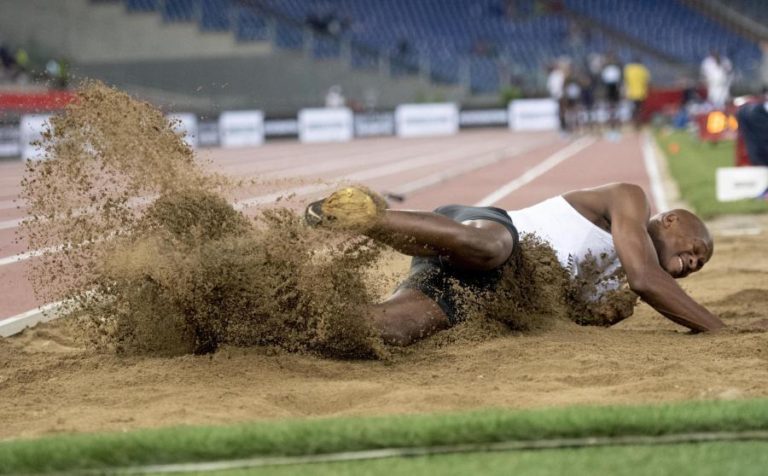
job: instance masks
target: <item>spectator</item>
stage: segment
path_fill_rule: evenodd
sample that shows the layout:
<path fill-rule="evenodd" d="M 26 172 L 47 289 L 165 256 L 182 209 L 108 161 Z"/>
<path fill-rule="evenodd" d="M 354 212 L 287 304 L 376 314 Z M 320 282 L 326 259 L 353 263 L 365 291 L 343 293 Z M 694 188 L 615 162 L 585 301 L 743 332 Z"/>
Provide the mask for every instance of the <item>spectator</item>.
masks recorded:
<path fill-rule="evenodd" d="M 591 129 L 593 125 L 594 117 L 595 87 L 596 82 L 590 74 L 586 74 L 582 79 L 581 98 L 581 105 L 583 113 L 584 125 Z"/>
<path fill-rule="evenodd" d="M 340 108 L 345 106 L 346 101 L 342 93 L 341 86 L 337 85 L 332 85 L 329 89 L 326 95 L 325 100 L 325 106 L 328 108 Z"/>
<path fill-rule="evenodd" d="M 566 133 L 567 131 L 567 126 L 565 116 L 565 109 L 563 103 L 563 92 L 566 75 L 564 65 L 562 62 L 555 62 L 550 66 L 547 82 L 547 89 L 551 98 L 558 104 L 558 115 L 561 132 Z"/>
<path fill-rule="evenodd" d="M 649 71 L 641 62 L 638 58 L 634 58 L 633 61 L 626 65 L 624 69 L 624 79 L 625 95 L 628 100 L 632 101 L 633 105 L 632 116 L 635 127 L 639 129 L 641 124 L 641 114 L 643 104 L 648 94 L 648 87 L 651 77 Z"/>
<path fill-rule="evenodd" d="M 396 53 L 398 57 L 405 57 L 411 54 L 413 49 L 409 41 L 406 37 L 400 37 L 397 42 L 396 47 Z"/>
<path fill-rule="evenodd" d="M 15 75 L 16 62 L 14 56 L 6 45 L 0 43 L 0 63 L 2 67 L 3 76 L 12 77 Z"/>
<path fill-rule="evenodd" d="M 46 64 L 45 70 L 47 79 L 49 80 L 52 87 L 63 89 L 67 88 L 68 80 L 68 65 L 66 61 L 61 61 L 54 59 L 50 59 Z"/>
<path fill-rule="evenodd" d="M 15 62 L 18 67 L 21 71 L 27 71 L 29 66 L 29 62 L 30 60 L 29 55 L 26 50 L 22 48 L 18 48 L 15 55 Z"/>

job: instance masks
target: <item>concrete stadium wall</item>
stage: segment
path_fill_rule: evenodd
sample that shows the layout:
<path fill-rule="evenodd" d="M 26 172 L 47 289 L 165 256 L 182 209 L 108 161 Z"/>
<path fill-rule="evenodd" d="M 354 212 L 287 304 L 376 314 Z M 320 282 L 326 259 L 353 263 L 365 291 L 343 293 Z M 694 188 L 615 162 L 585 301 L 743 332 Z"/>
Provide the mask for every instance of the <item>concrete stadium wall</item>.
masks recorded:
<path fill-rule="evenodd" d="M 294 114 L 299 108 L 323 105 L 326 93 L 332 85 L 340 85 L 346 98 L 363 103 L 372 95 L 376 98 L 376 106 L 380 108 L 392 108 L 400 103 L 422 101 L 459 101 L 464 97 L 462 88 L 435 86 L 423 79 L 414 77 L 394 78 L 375 72 L 353 70 L 338 60 L 321 61 L 309 59 L 299 53 L 280 52 L 265 56 L 247 58 L 234 56 L 212 58 L 182 59 L 90 64 L 77 65 L 73 72 L 81 76 L 98 78 L 144 97 L 156 103 L 172 103 L 175 108 L 185 108 L 203 113 L 232 109 L 257 108 L 272 114 Z"/>
<path fill-rule="evenodd" d="M 118 57 L 120 61 L 213 57 L 222 55 L 235 56 L 250 56 L 268 54 L 272 46 L 267 42 L 237 43 L 232 32 L 201 32 L 195 23 L 163 23 L 159 13 L 128 13 L 122 3 L 92 3 L 88 0 L 0 0 L 0 35 L 11 43 L 35 47 L 48 53 L 66 57 L 75 63 L 114 62 Z"/>

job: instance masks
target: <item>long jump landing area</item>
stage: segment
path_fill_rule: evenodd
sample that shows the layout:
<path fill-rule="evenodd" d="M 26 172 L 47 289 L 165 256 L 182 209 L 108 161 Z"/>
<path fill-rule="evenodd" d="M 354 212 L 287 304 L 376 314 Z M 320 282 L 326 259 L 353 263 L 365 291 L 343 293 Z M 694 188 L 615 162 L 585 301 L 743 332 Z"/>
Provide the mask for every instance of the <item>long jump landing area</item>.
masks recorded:
<path fill-rule="evenodd" d="M 543 334 L 508 333 L 482 341 L 454 337 L 428 339 L 387 361 L 337 361 L 306 355 L 270 354 L 259 348 L 225 348 L 210 356 L 166 358 L 131 357 L 97 354 L 78 345 L 59 323 L 44 325 L 0 342 L 0 439 L 60 432 L 103 431 L 185 424 L 212 424 L 287 417 L 382 415 L 495 407 L 520 408 L 580 404 L 613 404 L 768 396 L 768 334 L 731 333 L 690 336 L 642 304 L 633 317 L 612 328 L 584 328 L 566 322 Z M 240 201 L 267 207 L 277 196 L 296 194 L 289 204 L 296 207 L 331 190 L 337 182 L 360 182 L 378 191 L 403 194 L 406 200 L 394 207 L 428 209 L 449 203 L 486 204 L 513 210 L 566 191 L 616 181 L 637 182 L 657 203 L 665 201 L 647 170 L 649 149 L 644 136 L 628 132 L 618 143 L 588 136 L 567 141 L 552 133 L 514 133 L 504 130 L 486 130 L 433 139 L 371 139 L 342 144 L 304 145 L 297 143 L 272 143 L 256 149 L 200 151 L 213 169 L 238 177 L 301 178 L 302 182 L 278 180 Z M 764 235 L 717 238 L 717 254 L 705 270 L 682 283 L 694 297 L 730 322 L 757 317 L 768 302 L 768 293 L 758 284 L 768 279 Z M 16 227 L 25 214 L 12 202 L 18 193 L 23 164 L 3 161 L 0 170 L 0 322 L 48 303 L 36 302 L 24 274 L 34 256 L 12 241 Z M 393 273 L 405 273 L 408 259 L 392 253 L 384 264 Z"/>

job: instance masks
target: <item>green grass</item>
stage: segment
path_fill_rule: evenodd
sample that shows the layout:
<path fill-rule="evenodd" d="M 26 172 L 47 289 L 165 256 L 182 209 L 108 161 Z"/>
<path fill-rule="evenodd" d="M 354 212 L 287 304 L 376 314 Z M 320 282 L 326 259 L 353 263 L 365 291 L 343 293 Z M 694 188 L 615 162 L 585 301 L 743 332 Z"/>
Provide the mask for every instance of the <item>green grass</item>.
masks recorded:
<path fill-rule="evenodd" d="M 224 427 L 184 427 L 105 434 L 58 435 L 34 440 L 0 442 L 0 473 L 13 474 L 112 468 L 151 464 L 223 460 L 264 456 L 315 454 L 383 448 L 443 445 L 551 438 L 572 438 L 588 436 L 649 435 L 704 431 L 730 431 L 768 429 L 768 399 L 730 402 L 703 402 L 631 407 L 578 407 L 525 411 L 490 410 L 481 412 L 365 418 L 341 418 L 266 422 Z"/>
<path fill-rule="evenodd" d="M 253 474 L 264 476 L 292 476 L 296 475 L 331 476 L 351 476 L 434 475 L 508 475 L 545 476 L 644 475 L 651 476 L 670 475 L 681 476 L 764 475 L 768 466 L 768 442 L 735 442 L 731 443 L 711 443 L 656 446 L 632 446 L 530 451 L 498 453 L 471 453 L 412 458 L 407 458 L 275 467 L 223 472 L 199 473 L 215 476 L 243 476 Z"/>
<path fill-rule="evenodd" d="M 658 132 L 656 137 L 661 149 L 665 152 L 669 165 L 669 171 L 679 186 L 682 197 L 699 215 L 706 219 L 725 214 L 737 214 L 764 213 L 768 212 L 768 201 L 762 200 L 744 200 L 732 202 L 718 202 L 716 198 L 715 173 L 718 167 L 731 167 L 734 163 L 734 141 L 728 141 L 712 144 L 700 141 L 689 133 L 676 131 L 669 134 Z M 668 146 L 674 143 L 678 144 L 680 148 L 678 154 L 672 154 Z"/>

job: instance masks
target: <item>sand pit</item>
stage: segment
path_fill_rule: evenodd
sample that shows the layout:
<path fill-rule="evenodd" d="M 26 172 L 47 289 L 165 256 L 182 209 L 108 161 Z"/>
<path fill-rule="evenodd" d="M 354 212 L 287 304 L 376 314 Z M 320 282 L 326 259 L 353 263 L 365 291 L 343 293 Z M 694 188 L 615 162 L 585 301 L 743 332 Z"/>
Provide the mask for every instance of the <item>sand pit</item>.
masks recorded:
<path fill-rule="evenodd" d="M 642 305 L 634 317 L 610 329 L 579 327 L 565 317 L 565 275 L 551 251 L 526 240 L 508 267 L 495 295 L 503 300 L 466 299 L 474 319 L 403 350 L 384 347 L 363 317 L 368 305 L 386 296 L 407 271 L 408 260 L 356 235 L 307 227 L 288 209 L 268 209 L 251 221 L 228 204 L 238 183 L 206 173 L 157 109 L 101 85 L 91 83 L 43 139 L 50 160 L 30 164 L 23 188 L 33 220 L 22 228 L 32 249 L 66 243 L 74 245 L 34 260 L 31 277 L 42 297 L 73 299 L 74 315 L 0 342 L 0 439 L 67 431 L 97 431 L 184 424 L 218 424 L 270 418 L 401 413 L 491 407 L 527 407 L 581 403 L 632 403 L 704 398 L 736 398 L 766 395 L 768 333 L 725 333 L 691 336 Z M 715 258 L 705 271 L 686 282 L 695 297 L 733 324 L 764 317 L 768 293 L 764 235 L 721 238 Z M 576 321 L 591 321 L 583 308 Z"/>
<path fill-rule="evenodd" d="M 689 399 L 729 399 L 768 396 L 768 333 L 727 332 L 717 335 L 691 335 L 660 317 L 643 304 L 633 317 L 612 328 L 583 327 L 563 322 L 553 329 L 526 335 L 492 328 L 497 337 L 480 340 L 467 337 L 483 333 L 462 328 L 445 331 L 385 361 L 343 361 L 250 348 L 226 347 L 208 356 L 156 357 L 126 357 L 94 352 L 78 346 L 65 321 L 45 325 L 0 342 L 0 438 L 26 437 L 58 432 L 111 431 L 168 425 L 233 423 L 261 419 L 342 415 L 373 415 L 496 407 L 524 408 L 554 405 L 648 403 Z M 757 236 L 718 238 L 716 256 L 702 272 L 683 281 L 685 289 L 733 325 L 764 317 L 768 296 L 768 260 L 764 252 L 767 233 Z M 385 256 L 382 261 L 394 272 L 405 272 L 407 259 L 396 256 Z"/>

